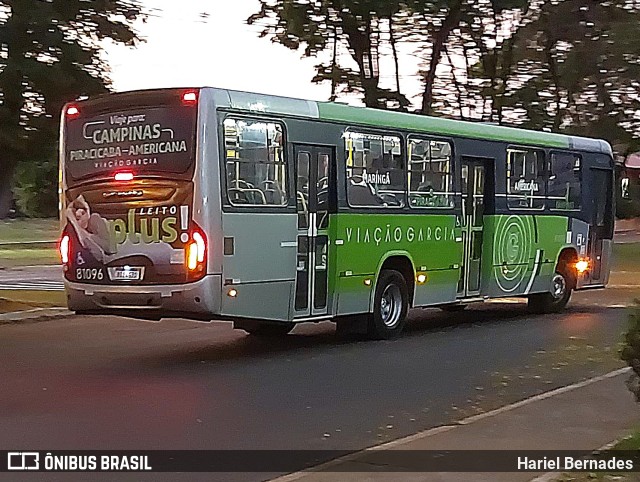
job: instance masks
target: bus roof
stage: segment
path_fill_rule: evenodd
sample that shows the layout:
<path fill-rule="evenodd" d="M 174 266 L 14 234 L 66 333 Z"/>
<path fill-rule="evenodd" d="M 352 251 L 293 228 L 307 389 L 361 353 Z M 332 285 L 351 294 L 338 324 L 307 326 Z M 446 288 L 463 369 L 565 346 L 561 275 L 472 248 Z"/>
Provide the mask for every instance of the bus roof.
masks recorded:
<path fill-rule="evenodd" d="M 591 152 L 603 153 L 612 156 L 612 149 L 608 142 L 602 140 L 508 127 L 476 122 L 454 120 L 438 117 L 427 116 L 359 107 L 327 102 L 318 102 L 319 114 L 320 119 L 355 123 L 374 126 L 389 126 L 421 132 L 435 134 L 505 142 L 516 144 L 532 145 L 555 148 L 565 148 Z"/>
<path fill-rule="evenodd" d="M 350 123 L 375 127 L 385 126 L 409 130 L 420 133 L 498 141 L 514 144 L 528 145 L 553 148 L 573 149 L 588 152 L 602 153 L 613 157 L 612 149 L 609 143 L 604 140 L 552 133 L 474 122 L 454 120 L 443 118 L 375 109 L 328 102 L 321 102 L 278 96 L 215 88 L 203 87 L 212 91 L 217 105 L 241 110 L 307 117 L 330 121 Z"/>

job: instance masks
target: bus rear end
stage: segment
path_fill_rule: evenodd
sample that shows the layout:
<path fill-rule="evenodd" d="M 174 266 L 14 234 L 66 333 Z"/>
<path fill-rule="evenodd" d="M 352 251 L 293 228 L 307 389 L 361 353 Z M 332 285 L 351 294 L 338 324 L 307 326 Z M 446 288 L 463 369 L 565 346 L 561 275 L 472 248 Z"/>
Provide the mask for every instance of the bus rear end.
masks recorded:
<path fill-rule="evenodd" d="M 92 100 L 65 105 L 61 126 L 61 222 L 63 226 L 60 247 L 69 306 L 71 310 L 82 312 L 114 312 L 153 317 L 172 315 L 203 317 L 215 310 L 216 303 L 210 295 L 216 292 L 214 279 L 207 275 L 208 242 L 201 199 L 194 202 L 194 198 L 202 195 L 196 177 L 198 157 L 199 90 L 172 89 L 108 95 Z M 198 209 L 199 218 L 193 215 Z"/>

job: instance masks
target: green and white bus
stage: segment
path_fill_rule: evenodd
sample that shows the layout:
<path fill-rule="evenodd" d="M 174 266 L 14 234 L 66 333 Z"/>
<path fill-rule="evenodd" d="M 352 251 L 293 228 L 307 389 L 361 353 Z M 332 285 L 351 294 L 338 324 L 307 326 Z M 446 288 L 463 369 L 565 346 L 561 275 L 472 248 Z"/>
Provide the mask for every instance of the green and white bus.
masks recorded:
<path fill-rule="evenodd" d="M 606 141 L 482 124 L 206 87 L 125 92 L 67 104 L 62 114 L 60 156 L 61 251 L 69 309 L 85 313 L 113 313 L 146 318 L 172 317 L 233 321 L 236 328 L 263 335 L 286 334 L 296 323 L 332 319 L 346 329 L 357 326 L 373 338 L 390 338 L 402 331 L 408 308 L 433 306 L 452 311 L 489 298 L 527 297 L 531 308 L 544 313 L 564 308 L 573 290 L 604 287 L 608 280 L 613 232 L 613 155 Z"/>

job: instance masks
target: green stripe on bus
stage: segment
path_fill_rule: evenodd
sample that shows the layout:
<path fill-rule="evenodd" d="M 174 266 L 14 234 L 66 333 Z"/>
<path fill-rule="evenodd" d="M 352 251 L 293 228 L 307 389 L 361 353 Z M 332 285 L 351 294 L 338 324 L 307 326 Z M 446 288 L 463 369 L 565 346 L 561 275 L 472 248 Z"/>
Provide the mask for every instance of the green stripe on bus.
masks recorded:
<path fill-rule="evenodd" d="M 424 116 L 366 108 L 355 107 L 334 103 L 318 102 L 320 119 L 327 120 L 374 126 L 392 127 L 445 136 L 457 136 L 478 139 L 499 141 L 510 143 L 560 148 L 570 148 L 569 137 L 559 134 L 540 132 L 471 122 L 467 122 L 434 117 Z"/>

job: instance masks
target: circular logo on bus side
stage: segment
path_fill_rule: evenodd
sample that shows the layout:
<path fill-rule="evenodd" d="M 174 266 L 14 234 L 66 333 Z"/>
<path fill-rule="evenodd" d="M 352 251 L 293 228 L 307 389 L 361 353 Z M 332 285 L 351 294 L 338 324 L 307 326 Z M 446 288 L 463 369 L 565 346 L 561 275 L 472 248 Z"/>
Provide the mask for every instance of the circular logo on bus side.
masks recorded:
<path fill-rule="evenodd" d="M 518 290 L 525 278 L 529 266 L 534 240 L 534 226 L 530 217 L 512 215 L 507 217 L 500 217 L 496 225 L 494 240 L 493 262 L 496 281 L 501 290 L 506 293 L 512 293 Z"/>

